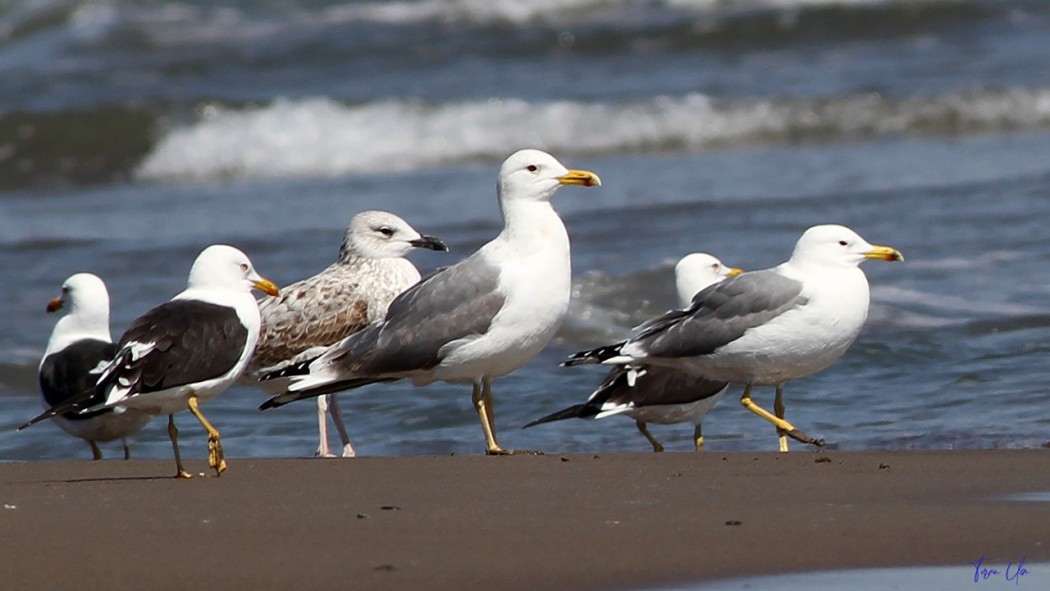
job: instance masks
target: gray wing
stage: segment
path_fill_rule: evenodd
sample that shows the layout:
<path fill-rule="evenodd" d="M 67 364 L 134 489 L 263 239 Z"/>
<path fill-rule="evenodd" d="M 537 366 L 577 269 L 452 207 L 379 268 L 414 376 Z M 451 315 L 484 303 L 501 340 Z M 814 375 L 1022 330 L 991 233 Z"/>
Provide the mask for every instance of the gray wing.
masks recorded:
<path fill-rule="evenodd" d="M 454 266 L 439 270 L 399 295 L 391 304 L 383 321 L 372 325 L 337 345 L 338 350 L 326 354 L 329 363 L 340 365 L 342 374 L 360 377 L 376 377 L 429 369 L 440 363 L 442 348 L 450 342 L 480 336 L 487 331 L 494 317 L 502 308 L 505 298 L 497 292 L 499 269 L 475 255 Z"/>
<path fill-rule="evenodd" d="M 744 335 L 749 329 L 757 327 L 790 310 L 806 305 L 808 300 L 800 295 L 803 287 L 800 282 L 783 276 L 771 270 L 764 270 L 739 275 L 708 287 L 695 295 L 691 306 L 685 310 L 673 310 L 638 327 L 630 343 L 641 345 L 649 356 L 670 358 L 706 355 Z"/>

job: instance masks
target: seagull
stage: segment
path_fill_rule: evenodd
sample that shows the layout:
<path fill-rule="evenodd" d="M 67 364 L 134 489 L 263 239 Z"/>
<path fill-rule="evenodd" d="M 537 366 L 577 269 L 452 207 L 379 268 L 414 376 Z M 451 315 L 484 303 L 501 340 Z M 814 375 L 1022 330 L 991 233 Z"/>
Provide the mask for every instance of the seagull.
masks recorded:
<path fill-rule="evenodd" d="M 213 398 L 238 380 L 246 368 L 257 341 L 260 325 L 258 306 L 250 291 L 255 288 L 271 295 L 278 295 L 278 289 L 273 283 L 259 276 L 244 253 L 229 245 L 212 245 L 202 251 L 191 267 L 187 288 L 171 300 L 148 311 L 133 322 L 120 339 L 114 359 L 102 369 L 93 396 L 104 397 L 104 402 L 79 411 L 83 413 L 113 408 L 117 412 L 141 412 L 153 415 L 168 414 L 168 433 L 172 443 L 179 478 L 191 478 L 182 465 L 173 413 L 188 409 L 209 433 L 209 464 L 219 476 L 226 468 L 219 433 L 200 411 L 199 404 Z M 84 408 L 83 400 L 74 400 L 50 409 L 51 414 Z"/>
<path fill-rule="evenodd" d="M 502 232 L 472 255 L 456 265 L 439 270 L 399 295 L 391 304 L 384 319 L 335 344 L 314 360 L 294 365 L 266 377 L 291 377 L 287 390 L 260 405 L 263 410 L 301 399 L 379 382 L 407 378 L 419 387 L 436 381 L 472 384 L 472 400 L 482 425 L 488 454 L 515 453 L 500 447 L 495 436 L 491 381 L 526 364 L 546 346 L 563 322 L 570 300 L 571 277 L 569 240 L 566 229 L 549 200 L 562 185 L 599 186 L 600 178 L 591 171 L 570 170 L 543 151 L 528 149 L 513 153 L 501 166 L 497 188 L 504 224 Z"/>
<path fill-rule="evenodd" d="M 856 338 L 868 314 L 869 290 L 867 279 L 858 266 L 866 260 L 903 261 L 902 253 L 890 247 L 871 245 L 852 230 L 840 225 L 818 225 L 805 230 L 788 261 L 771 269 L 745 273 L 704 289 L 695 296 L 689 309 L 671 311 L 639 325 L 630 339 L 620 343 L 574 354 L 564 365 L 591 363 L 618 364 L 647 364 L 675 368 L 712 379 L 746 385 L 740 401 L 748 409 L 777 426 L 781 452 L 789 451 L 786 435 L 808 444 L 823 445 L 823 441 L 811 438 L 784 419 L 783 388 L 786 382 L 822 371 L 843 355 Z M 758 406 L 750 397 L 754 386 L 776 386 L 775 415 Z"/>
<path fill-rule="evenodd" d="M 618 365 L 613 367 L 598 387 L 584 403 L 571 406 L 528 423 L 523 428 L 568 418 L 599 419 L 609 416 L 622 415 L 633 418 L 637 428 L 652 446 L 654 452 L 662 452 L 665 448 L 648 432 L 647 423 L 668 424 L 691 422 L 694 426 L 694 440 L 696 451 L 701 451 L 703 447 L 701 421 L 704 415 L 717 404 L 728 388 L 728 383 L 709 379 L 672 368 L 649 365 Z M 675 280 L 680 306 L 688 307 L 694 294 L 710 285 L 741 273 L 740 269 L 728 267 L 712 255 L 705 253 L 692 253 L 682 258 L 675 266 Z"/>
<path fill-rule="evenodd" d="M 422 278 L 414 265 L 404 257 L 413 250 L 421 248 L 448 252 L 446 244 L 435 237 L 422 235 L 397 215 L 382 211 L 365 211 L 354 216 L 346 230 L 340 247 L 338 260 L 316 275 L 281 288 L 279 297 L 263 297 L 259 302 L 262 325 L 258 343 L 246 374 L 250 380 L 257 381 L 260 376 L 317 356 L 327 347 L 377 321 L 382 320 L 391 301 L 400 293 Z M 326 414 L 330 414 L 343 444 L 342 457 L 356 456 L 343 423 L 335 394 L 317 397 L 319 444 L 315 455 L 321 457 L 334 457 L 328 446 Z"/>
<path fill-rule="evenodd" d="M 50 313 L 66 308 L 69 312 L 56 322 L 38 369 L 38 377 L 42 399 L 46 409 L 77 397 L 86 397 L 85 405 L 100 404 L 104 399 L 95 395 L 93 387 L 98 377 L 97 369 L 112 360 L 116 352 L 116 345 L 112 342 L 109 325 L 109 296 L 104 281 L 92 273 L 78 273 L 71 276 L 62 284 L 61 295 L 49 301 L 45 309 Z M 153 417 L 148 414 L 133 412 L 115 413 L 112 409 L 83 415 L 73 412 L 51 415 L 46 413 L 20 426 L 18 431 L 49 417 L 63 430 L 86 441 L 90 445 L 94 460 L 101 460 L 104 456 L 96 443 L 122 439 L 125 459 L 130 459 L 130 451 L 126 438 L 141 430 Z"/>

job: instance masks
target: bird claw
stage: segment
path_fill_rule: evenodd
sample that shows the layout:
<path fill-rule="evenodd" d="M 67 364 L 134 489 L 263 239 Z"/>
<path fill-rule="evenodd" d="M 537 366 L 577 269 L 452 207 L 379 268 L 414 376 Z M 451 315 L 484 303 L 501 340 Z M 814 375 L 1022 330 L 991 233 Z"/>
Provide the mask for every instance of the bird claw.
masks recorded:
<path fill-rule="evenodd" d="M 217 437 L 211 438 L 210 436 L 208 445 L 209 459 L 209 466 L 215 470 L 218 477 L 222 472 L 226 470 L 227 466 L 225 461 L 220 439 Z"/>
<path fill-rule="evenodd" d="M 826 444 L 824 438 L 816 439 L 809 436 L 797 428 L 790 430 L 778 430 L 779 433 L 783 433 L 792 438 L 800 442 L 813 445 L 818 447 L 822 447 Z"/>

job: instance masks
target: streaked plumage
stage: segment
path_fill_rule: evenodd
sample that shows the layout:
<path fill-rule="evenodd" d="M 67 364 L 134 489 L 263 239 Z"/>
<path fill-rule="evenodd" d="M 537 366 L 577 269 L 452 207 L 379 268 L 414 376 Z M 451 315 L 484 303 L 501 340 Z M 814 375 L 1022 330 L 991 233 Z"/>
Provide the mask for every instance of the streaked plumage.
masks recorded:
<path fill-rule="evenodd" d="M 262 326 L 258 343 L 247 373 L 251 379 L 318 355 L 323 349 L 383 318 L 390 303 L 397 295 L 420 280 L 420 273 L 405 256 L 416 248 L 448 251 L 447 246 L 437 238 L 422 235 L 401 218 L 391 213 L 380 211 L 367 211 L 355 215 L 346 229 L 337 261 L 316 275 L 281 288 L 281 295 L 261 298 L 259 304 Z M 342 457 L 351 457 L 355 454 L 342 421 L 335 395 L 318 397 L 319 444 L 316 455 L 333 456 L 328 447 L 326 412 L 331 414 L 343 444 Z"/>
<path fill-rule="evenodd" d="M 268 400 L 261 408 L 279 406 L 295 400 L 381 381 L 408 378 L 418 387 L 437 380 L 473 384 L 473 400 L 485 433 L 487 454 L 505 453 L 494 436 L 491 380 L 519 368 L 533 358 L 553 338 L 568 308 L 570 293 L 569 239 L 564 225 L 548 201 L 565 184 L 591 186 L 601 184 L 592 172 L 568 170 L 549 154 L 534 150 L 522 150 L 510 156 L 502 165 L 497 189 L 504 220 L 503 232 L 461 263 L 439 271 L 395 298 L 383 320 L 330 347 L 319 358 L 289 368 L 273 377 L 291 377 L 287 391 Z"/>

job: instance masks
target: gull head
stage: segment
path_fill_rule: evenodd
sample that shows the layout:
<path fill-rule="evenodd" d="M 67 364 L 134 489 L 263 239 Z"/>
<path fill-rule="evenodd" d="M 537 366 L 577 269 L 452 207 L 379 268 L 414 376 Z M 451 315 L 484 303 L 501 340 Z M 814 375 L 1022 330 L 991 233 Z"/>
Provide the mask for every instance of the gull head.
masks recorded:
<path fill-rule="evenodd" d="M 382 211 L 365 211 L 354 216 L 347 228 L 340 249 L 340 260 L 345 261 L 354 254 L 371 259 L 400 258 L 417 248 L 422 248 L 448 252 L 448 247 L 444 242 L 434 237 L 422 235 L 400 217 L 391 213 Z"/>
<path fill-rule="evenodd" d="M 552 156 L 542 151 L 533 149 L 525 149 L 514 153 L 504 161 L 501 167 L 498 183 L 498 191 L 501 201 L 548 201 L 559 188 L 565 185 L 600 186 L 601 180 L 594 172 L 568 169 Z"/>
<path fill-rule="evenodd" d="M 675 277 L 676 287 L 681 305 L 688 306 L 695 294 L 711 285 L 730 277 L 738 275 L 743 272 L 741 269 L 730 267 L 722 263 L 718 258 L 706 253 L 691 253 L 679 260 L 675 267 Z"/>
<path fill-rule="evenodd" d="M 188 284 L 190 288 L 205 287 L 215 287 L 238 290 L 247 292 L 254 288 L 273 296 L 278 295 L 278 288 L 274 283 L 262 277 L 255 271 L 251 262 L 243 252 L 236 248 L 228 245 L 219 244 L 209 246 L 200 253 L 191 268 Z"/>
<path fill-rule="evenodd" d="M 797 264 L 814 264 L 826 267 L 855 267 L 866 260 L 872 259 L 890 261 L 903 261 L 903 255 L 894 248 L 870 244 L 851 229 L 840 225 L 819 225 L 808 228 L 797 243 L 790 262 Z"/>
<path fill-rule="evenodd" d="M 62 309 L 68 309 L 70 314 L 76 314 L 101 315 L 108 318 L 109 306 L 109 298 L 108 291 L 102 279 L 92 273 L 77 273 L 66 279 L 62 285 L 60 295 L 50 300 L 46 307 L 47 312 L 52 313 Z"/>

